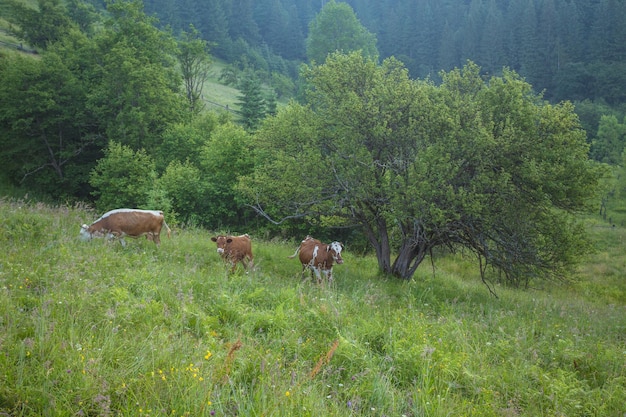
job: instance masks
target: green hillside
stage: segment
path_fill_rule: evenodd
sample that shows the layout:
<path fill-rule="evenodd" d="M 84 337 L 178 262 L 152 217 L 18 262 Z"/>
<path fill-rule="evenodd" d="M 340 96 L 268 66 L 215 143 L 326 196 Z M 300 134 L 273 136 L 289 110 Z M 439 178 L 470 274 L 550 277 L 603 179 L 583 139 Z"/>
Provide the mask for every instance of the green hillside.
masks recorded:
<path fill-rule="evenodd" d="M 97 214 L 79 207 L 47 205 L 2 199 L 0 205 L 0 414 L 15 416 L 131 415 L 142 416 L 245 416 L 621 416 L 626 409 L 625 335 L 626 331 L 625 228 L 590 224 L 598 249 L 569 285 L 553 285 L 523 291 L 497 287 L 498 298 L 492 297 L 480 281 L 472 260 L 449 257 L 436 259 L 434 269 L 422 267 L 412 281 L 389 280 L 378 277 L 375 258 L 359 256 L 346 247 L 345 264 L 335 267 L 335 282 L 320 284 L 300 278 L 300 264 L 287 256 L 293 253 L 298 239 L 268 242 L 252 235 L 256 269 L 251 273 L 228 274 L 205 230 L 175 228 L 171 240 L 164 236 L 159 250 L 147 239 L 130 240 L 124 249 L 117 242 L 78 241 L 79 224 L 92 222 Z"/>
<path fill-rule="evenodd" d="M 228 110 L 233 111 L 239 108 L 238 104 L 240 92 L 235 88 L 225 85 L 219 81 L 220 73 L 226 64 L 222 61 L 214 59 L 211 66 L 210 75 L 204 85 L 203 93 L 203 97 L 205 101 L 206 109 L 211 110 L 221 111 Z"/>

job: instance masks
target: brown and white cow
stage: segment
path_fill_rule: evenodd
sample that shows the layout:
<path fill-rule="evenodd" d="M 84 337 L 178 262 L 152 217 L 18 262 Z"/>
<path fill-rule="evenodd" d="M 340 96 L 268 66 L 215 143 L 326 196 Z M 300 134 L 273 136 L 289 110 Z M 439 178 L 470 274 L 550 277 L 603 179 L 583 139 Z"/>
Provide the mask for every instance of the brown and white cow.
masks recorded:
<path fill-rule="evenodd" d="M 253 258 L 251 240 L 248 234 L 244 234 L 239 236 L 223 235 L 219 235 L 210 239 L 217 244 L 217 251 L 223 259 L 231 263 L 231 272 L 234 272 L 237 263 L 241 262 L 245 270 L 253 267 Z"/>
<path fill-rule="evenodd" d="M 112 210 L 104 214 L 97 220 L 90 225 L 83 224 L 81 227 L 80 235 L 83 240 L 89 240 L 95 237 L 105 237 L 109 239 L 118 238 L 124 248 L 126 244 L 123 237 L 127 236 L 137 238 L 143 235 L 149 240 L 153 241 L 158 247 L 160 244 L 160 233 L 163 226 L 165 226 L 170 237 L 171 230 L 164 220 L 163 211 L 132 209 L 123 209 Z"/>
<path fill-rule="evenodd" d="M 311 276 L 314 272 L 319 283 L 321 282 L 321 272 L 327 277 L 328 281 L 332 281 L 332 271 L 334 263 L 342 264 L 343 260 L 341 253 L 344 245 L 339 242 L 335 241 L 329 244 L 322 243 L 322 242 L 308 235 L 301 243 L 294 254 L 288 257 L 293 258 L 299 254 L 299 259 L 303 267 L 302 275 L 307 268 L 311 269 Z"/>

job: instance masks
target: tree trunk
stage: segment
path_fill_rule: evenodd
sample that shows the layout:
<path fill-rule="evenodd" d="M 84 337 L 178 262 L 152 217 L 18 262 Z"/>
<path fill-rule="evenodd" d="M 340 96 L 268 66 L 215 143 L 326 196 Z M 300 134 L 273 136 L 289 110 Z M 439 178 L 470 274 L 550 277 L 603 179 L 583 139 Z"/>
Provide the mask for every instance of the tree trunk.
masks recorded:
<path fill-rule="evenodd" d="M 395 276 L 402 279 L 410 280 L 413 276 L 417 268 L 421 263 L 432 248 L 432 241 L 429 245 L 429 240 L 424 236 L 422 228 L 417 222 L 412 225 L 401 227 L 404 238 L 398 252 L 398 255 L 393 264 L 390 272 Z"/>
<path fill-rule="evenodd" d="M 413 276 L 417 268 L 424 259 L 428 252 L 425 245 L 419 245 L 415 247 L 406 241 L 401 247 L 399 252 L 392 266 L 391 273 L 395 276 L 402 279 L 410 280 Z"/>
<path fill-rule="evenodd" d="M 368 224 L 365 225 L 365 229 L 368 239 L 375 250 L 380 271 L 386 274 L 391 273 L 391 260 L 389 238 L 386 223 L 384 219 L 380 219 L 376 221 L 376 231 Z"/>

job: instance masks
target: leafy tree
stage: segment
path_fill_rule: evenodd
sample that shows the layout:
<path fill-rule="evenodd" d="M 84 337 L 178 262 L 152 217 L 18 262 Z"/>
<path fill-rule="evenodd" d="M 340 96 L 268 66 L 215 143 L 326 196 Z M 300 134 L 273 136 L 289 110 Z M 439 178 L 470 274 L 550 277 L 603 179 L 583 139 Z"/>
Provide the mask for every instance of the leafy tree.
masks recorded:
<path fill-rule="evenodd" d="M 242 188 L 258 211 L 273 219 L 303 217 L 341 226 L 358 225 L 376 252 L 381 271 L 409 280 L 427 255 L 437 248 L 465 248 L 477 256 L 482 274 L 488 265 L 500 271 L 510 283 L 519 284 L 534 276 L 557 277 L 586 250 L 582 231 L 567 213 L 584 209 L 593 195 L 600 172 L 587 158 L 588 145 L 570 104 L 554 106 L 544 103 L 516 73 L 509 71 L 484 83 L 477 66 L 470 63 L 464 69 L 442 74 L 442 87 L 409 79 L 406 69 L 395 59 L 386 59 L 381 66 L 357 53 L 347 55 L 333 54 L 324 65 L 309 67 L 303 73 L 310 86 L 306 108 L 293 104 L 263 125 L 258 134 L 257 164 L 254 175 L 242 180 Z"/>
<path fill-rule="evenodd" d="M 210 57 L 208 53 L 208 46 L 206 41 L 202 40 L 199 32 L 191 25 L 188 32 L 182 32 L 178 46 L 179 50 L 177 56 L 181 70 L 187 98 L 191 113 L 197 113 L 202 110 L 201 94 L 203 89 L 204 83 L 208 77 L 209 70 L 211 63 Z"/>
<path fill-rule="evenodd" d="M 250 136 L 246 131 L 230 122 L 210 126 L 210 133 L 206 135 L 193 157 L 184 161 L 172 160 L 159 180 L 159 187 L 165 190 L 168 198 L 172 203 L 172 207 L 182 222 L 218 229 L 224 225 L 232 226 L 244 224 L 249 212 L 241 202 L 240 192 L 234 188 L 240 176 L 252 172 L 253 160 L 250 150 Z M 194 126 L 195 130 L 200 126 Z"/>
<path fill-rule="evenodd" d="M 292 96 L 295 92 L 295 83 L 288 77 L 278 73 L 271 73 L 271 84 L 276 93 L 278 97 L 288 97 Z"/>
<path fill-rule="evenodd" d="M 207 188 L 200 170 L 197 166 L 188 161 L 183 162 L 175 160 L 170 163 L 161 177 L 158 181 L 159 186 L 157 188 L 162 189 L 166 192 L 167 198 L 171 201 L 172 209 L 176 214 L 177 218 L 184 223 L 194 225 L 210 225 L 203 220 L 206 213 L 209 213 L 210 208 L 207 199 Z"/>
<path fill-rule="evenodd" d="M 154 163 L 144 150 L 135 151 L 129 147 L 117 142 L 111 141 L 105 152 L 105 156 L 99 160 L 90 177 L 90 183 L 94 189 L 93 194 L 97 198 L 96 205 L 102 211 L 118 208 L 152 208 L 147 206 L 152 199 L 157 178 Z"/>
<path fill-rule="evenodd" d="M 20 2 L 14 0 L 10 0 L 9 4 L 11 11 L 8 19 L 17 26 L 12 26 L 10 30 L 15 36 L 33 46 L 44 49 L 50 44 L 60 40 L 72 28 L 73 24 L 61 0 L 37 0 L 37 8 L 33 9 Z"/>
<path fill-rule="evenodd" d="M 626 143 L 626 118 L 624 123 L 620 123 L 615 115 L 604 115 L 601 116 L 597 134 L 592 145 L 592 156 L 599 161 L 614 165 L 619 165 L 622 161 L 622 155 L 625 149 Z"/>
<path fill-rule="evenodd" d="M 208 112 L 204 112 L 194 118 L 191 122 L 170 125 L 162 135 L 162 140 L 151 153 L 155 160 L 158 173 L 163 172 L 170 162 L 175 161 L 183 162 L 187 160 L 198 167 L 200 159 L 200 152 L 202 148 L 209 139 L 212 133 L 220 122 L 216 113 Z"/>
<path fill-rule="evenodd" d="M 0 160 L 4 170 L 14 182 L 57 196 L 70 196 L 87 181 L 86 175 L 79 175 L 77 168 L 72 175 L 68 175 L 68 167 L 85 164 L 89 167 L 88 162 L 79 162 L 81 155 L 100 139 L 93 127 L 90 113 L 85 109 L 86 93 L 85 85 L 71 69 L 72 63 L 64 60 L 62 54 L 48 52 L 40 59 L 25 58 L 16 54 L 7 55 L 1 62 L 0 71 L 3 81 L 0 85 L 0 101 L 2 108 L 0 112 L 0 145 L 2 149 Z"/>
<path fill-rule="evenodd" d="M 240 177 L 249 174 L 253 167 L 253 159 L 251 149 L 251 137 L 244 129 L 232 123 L 227 123 L 217 126 L 201 150 L 200 159 L 200 169 L 202 174 L 205 203 L 209 208 L 201 213 L 205 224 L 216 229 L 225 225 L 241 225 L 248 219 L 251 211 L 244 206 L 240 191 L 235 189 Z"/>
<path fill-rule="evenodd" d="M 107 136 L 134 149 L 152 150 L 159 136 L 168 125 L 182 121 L 184 116 L 185 98 L 180 89 L 182 82 L 175 60 L 176 43 L 171 34 L 160 31 L 155 26 L 156 20 L 148 17 L 144 14 L 139 0 L 126 1 L 116 0 L 107 5 L 112 17 L 105 22 L 105 29 L 95 38 L 96 46 L 94 53 L 99 59 L 98 64 L 91 69 L 89 78 L 92 83 L 88 106 L 95 114 Z"/>
<path fill-rule="evenodd" d="M 336 51 L 345 52 L 360 50 L 367 57 L 378 58 L 378 53 L 376 46 L 376 37 L 365 29 L 358 20 L 352 8 L 346 3 L 331 1 L 325 4 L 320 12 L 310 24 L 308 37 L 306 41 L 306 55 L 310 62 L 324 63 L 327 55 Z"/>
<path fill-rule="evenodd" d="M 93 28 L 95 23 L 99 21 L 100 17 L 97 12 L 93 4 L 80 0 L 68 0 L 66 1 L 68 12 L 68 16 L 77 26 L 82 33 L 92 35 L 94 31 Z"/>

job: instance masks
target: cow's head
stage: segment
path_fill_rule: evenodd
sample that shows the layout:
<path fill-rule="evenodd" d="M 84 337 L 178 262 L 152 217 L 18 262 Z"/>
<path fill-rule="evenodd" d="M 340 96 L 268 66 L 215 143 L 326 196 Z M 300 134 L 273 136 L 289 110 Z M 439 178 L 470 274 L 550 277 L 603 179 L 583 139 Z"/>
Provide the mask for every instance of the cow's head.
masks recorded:
<path fill-rule="evenodd" d="M 224 254 L 227 243 L 228 244 L 232 242 L 232 238 L 226 236 L 220 235 L 219 236 L 213 237 L 210 239 L 214 242 L 216 242 L 217 246 L 217 252 L 220 254 Z"/>
<path fill-rule="evenodd" d="M 84 223 L 81 227 L 80 234 L 80 239 L 84 241 L 86 241 L 92 239 L 93 237 L 92 233 L 89 232 L 89 226 L 85 224 Z"/>
<path fill-rule="evenodd" d="M 334 241 L 336 242 L 332 242 L 329 246 L 329 249 L 334 260 L 337 264 L 343 264 L 343 260 L 341 254 L 344 245 L 337 241 Z"/>

